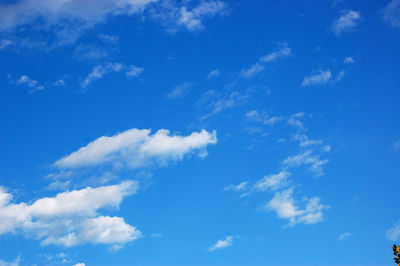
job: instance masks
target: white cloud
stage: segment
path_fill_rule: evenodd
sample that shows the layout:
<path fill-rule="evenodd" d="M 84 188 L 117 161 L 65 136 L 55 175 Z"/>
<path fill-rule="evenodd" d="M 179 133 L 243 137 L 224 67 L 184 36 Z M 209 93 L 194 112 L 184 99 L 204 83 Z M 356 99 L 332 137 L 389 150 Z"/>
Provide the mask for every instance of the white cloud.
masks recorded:
<path fill-rule="evenodd" d="M 68 247 L 86 243 L 116 245 L 121 246 L 127 242 L 135 240 L 141 237 L 141 232 L 134 227 L 125 223 L 124 219 L 120 217 L 100 216 L 97 211 L 106 208 L 118 208 L 123 198 L 136 193 L 138 189 L 138 183 L 134 181 L 126 181 L 116 185 L 105 186 L 94 188 L 88 187 L 84 189 L 64 192 L 58 194 L 54 197 L 47 197 L 39 199 L 31 204 L 22 202 L 17 204 L 11 203 L 12 195 L 3 188 L 0 188 L 0 234 L 11 232 L 18 232 L 23 233 L 28 237 L 40 240 L 42 245 L 48 245 L 53 244 Z"/>
<path fill-rule="evenodd" d="M 330 70 L 329 69 L 325 71 L 324 70 L 320 70 L 315 74 L 310 76 L 306 76 L 303 80 L 302 85 L 304 87 L 314 85 L 324 85 L 328 83 L 331 79 L 332 75 Z"/>
<path fill-rule="evenodd" d="M 81 86 L 85 88 L 86 87 L 94 81 L 101 78 L 106 74 L 110 73 L 111 72 L 119 72 L 123 68 L 123 64 L 119 63 L 109 63 L 105 65 L 99 65 L 95 66 L 85 79 L 82 81 Z"/>
<path fill-rule="evenodd" d="M 267 63 L 275 61 L 281 58 L 289 57 L 291 54 L 291 50 L 287 45 L 285 42 L 279 50 L 266 55 L 260 58 L 260 62 L 265 63 Z"/>
<path fill-rule="evenodd" d="M 291 115 L 287 122 L 288 125 L 296 127 L 298 131 L 303 131 L 307 130 L 304 125 L 302 121 L 299 119 L 302 119 L 304 117 L 305 113 L 303 112 L 298 112 L 298 113 Z"/>
<path fill-rule="evenodd" d="M 383 19 L 392 26 L 395 27 L 400 28 L 400 0 L 393 0 L 384 8 L 383 13 Z"/>
<path fill-rule="evenodd" d="M 282 117 L 274 116 L 270 116 L 265 112 L 259 113 L 259 112 L 255 110 L 252 110 L 246 113 L 246 118 L 253 121 L 261 122 L 265 125 L 273 125 L 277 122 L 283 119 Z"/>
<path fill-rule="evenodd" d="M 170 99 L 175 99 L 181 97 L 182 97 L 193 87 L 193 83 L 189 82 L 184 82 L 174 87 L 174 89 L 167 94 L 167 97 Z"/>
<path fill-rule="evenodd" d="M 354 234 L 352 233 L 347 232 L 342 234 L 337 238 L 340 240 L 345 240 Z"/>
<path fill-rule="evenodd" d="M 143 73 L 144 69 L 145 68 L 138 67 L 134 65 L 130 65 L 128 68 L 127 72 L 126 73 L 127 76 L 131 76 L 134 77 L 138 76 Z"/>
<path fill-rule="evenodd" d="M 101 34 L 100 33 L 97 37 L 104 42 L 110 44 L 117 44 L 119 41 L 119 37 L 114 35 Z"/>
<path fill-rule="evenodd" d="M 22 75 L 16 82 L 17 84 L 26 85 L 32 89 L 32 91 L 37 90 L 43 90 L 44 88 L 44 86 L 40 84 L 39 83 L 39 82 L 33 79 L 28 76 L 24 75 Z"/>
<path fill-rule="evenodd" d="M 342 80 L 343 79 L 345 75 L 345 71 L 343 70 L 342 70 L 337 74 L 336 78 L 336 82 Z"/>
<path fill-rule="evenodd" d="M 31 23 L 38 18 L 42 18 L 45 23 L 54 26 L 63 23 L 70 22 L 70 24 L 82 24 L 86 26 L 94 25 L 103 21 L 110 15 L 122 15 L 120 14 L 130 15 L 142 12 L 147 7 L 152 3 L 158 0 L 108 0 L 90 1 L 68 0 L 57 0 L 53 1 L 41 0 L 22 0 L 17 2 L 10 2 L 13 4 L 4 4 L 0 5 L 0 12 L 3 16 L 0 16 L 0 31 L 8 30 L 18 26 Z"/>
<path fill-rule="evenodd" d="M 185 26 L 188 30 L 193 31 L 204 29 L 203 20 L 208 17 L 212 17 L 219 14 L 225 14 L 227 6 L 224 2 L 218 0 L 216 1 L 203 1 L 197 6 L 190 10 L 187 9 L 187 7 L 181 7 L 178 14 L 177 25 L 181 25 Z"/>
<path fill-rule="evenodd" d="M 398 222 L 394 224 L 392 228 L 391 228 L 386 231 L 386 237 L 390 240 L 395 241 L 399 241 L 400 239 L 400 219 Z"/>
<path fill-rule="evenodd" d="M 217 250 L 218 249 L 226 248 L 232 245 L 233 243 L 233 236 L 226 236 L 224 240 L 219 240 L 212 246 L 207 250 L 210 252 L 212 252 Z"/>
<path fill-rule="evenodd" d="M 241 75 L 246 78 L 248 78 L 252 77 L 261 72 L 264 70 L 265 66 L 259 63 L 254 64 L 254 65 L 247 69 L 242 69 L 241 71 Z"/>
<path fill-rule="evenodd" d="M 143 71 L 143 69 L 133 65 L 127 66 L 121 63 L 117 62 L 111 63 L 112 62 L 109 63 L 95 66 L 85 79 L 81 82 L 81 86 L 84 88 L 91 84 L 92 82 L 101 78 L 105 75 L 109 73 L 115 72 L 119 72 L 123 70 L 126 70 L 126 75 L 129 76 L 136 76 L 140 75 Z"/>
<path fill-rule="evenodd" d="M 85 266 L 85 263 L 76 263 L 78 264 L 74 264 L 73 266 Z"/>
<path fill-rule="evenodd" d="M 319 222 L 323 220 L 323 215 L 322 210 L 330 207 L 320 204 L 320 199 L 317 197 L 305 200 L 305 209 L 299 209 L 296 204 L 292 196 L 293 189 L 291 188 L 281 192 L 276 192 L 274 196 L 264 207 L 266 210 L 275 211 L 279 218 L 289 220 L 289 225 L 292 226 L 298 223 L 310 224 L 314 224 Z"/>
<path fill-rule="evenodd" d="M 351 57 L 345 57 L 343 61 L 343 63 L 347 64 L 350 63 L 354 63 L 355 62 L 353 58 Z"/>
<path fill-rule="evenodd" d="M 243 182 L 237 185 L 234 185 L 232 184 L 223 188 L 225 189 L 223 190 L 228 191 L 242 191 L 246 189 L 248 184 L 248 182 Z"/>
<path fill-rule="evenodd" d="M 291 54 L 291 49 L 289 48 L 287 43 L 284 43 L 279 45 L 279 49 L 266 55 L 259 58 L 259 62 L 256 63 L 249 68 L 245 68 L 241 70 L 240 75 L 246 78 L 250 78 L 256 75 L 261 72 L 265 69 L 265 64 L 273 62 L 279 59 L 289 57 Z"/>
<path fill-rule="evenodd" d="M 19 257 L 21 256 L 17 257 L 14 261 L 10 262 L 5 261 L 0 259 L 0 266 L 19 266 L 20 264 L 21 258 Z"/>
<path fill-rule="evenodd" d="M 393 143 L 393 146 L 394 150 L 400 150 L 400 140 L 396 141 Z"/>
<path fill-rule="evenodd" d="M 254 189 L 259 192 L 270 190 L 275 191 L 280 188 L 287 184 L 288 182 L 287 178 L 290 176 L 290 173 L 286 171 L 282 171 L 277 174 L 273 174 L 266 176 L 260 180 L 256 182 L 255 186 L 254 184 Z"/>
<path fill-rule="evenodd" d="M 168 162 L 182 160 L 185 155 L 198 151 L 201 153 L 210 144 L 217 144 L 216 132 L 207 132 L 205 129 L 200 132 L 194 132 L 187 136 L 170 135 L 169 130 L 164 129 L 158 130 L 155 134 L 150 135 L 151 131 L 147 129 L 140 130 L 138 129 L 130 129 L 110 137 L 106 136 L 100 137 L 87 145 L 55 162 L 53 165 L 59 168 L 75 168 L 93 166 L 104 164 L 117 164 L 125 166 L 131 169 L 139 168 L 153 164 L 159 164 L 164 165 Z"/>
<path fill-rule="evenodd" d="M 344 33 L 354 29 L 358 24 L 359 20 L 361 19 L 361 15 L 358 11 L 348 10 L 349 11 L 344 11 L 340 17 L 336 20 L 334 22 L 332 26 L 332 29 L 334 33 L 338 36 L 339 36 Z"/>
<path fill-rule="evenodd" d="M 77 45 L 74 51 L 73 57 L 78 60 L 97 60 L 102 59 L 107 57 L 109 53 L 109 51 L 98 46 L 99 45 L 88 43 L 90 44 L 81 44 Z"/>
<path fill-rule="evenodd" d="M 207 79 L 211 79 L 211 78 L 219 76 L 221 74 L 219 69 L 217 69 L 210 71 L 211 72 L 207 75 Z"/>
<path fill-rule="evenodd" d="M 61 87 L 65 86 L 65 81 L 62 79 L 60 79 L 56 81 L 52 84 L 55 86 L 59 86 Z"/>
<path fill-rule="evenodd" d="M 290 156 L 283 161 L 283 165 L 290 167 L 295 167 L 300 166 L 304 164 L 307 165 L 311 165 L 309 170 L 313 171 L 316 176 L 320 176 L 324 175 L 323 168 L 324 165 L 330 161 L 326 159 L 325 160 L 321 160 L 318 155 L 314 155 L 312 154 L 313 150 L 306 150 L 306 151 L 297 155 L 291 156 Z"/>
<path fill-rule="evenodd" d="M 204 120 L 221 112 L 227 109 L 230 109 L 243 104 L 248 101 L 249 95 L 249 90 L 246 94 L 242 94 L 237 91 L 233 91 L 230 95 L 223 98 L 220 98 L 216 100 L 211 102 L 208 106 L 210 110 L 211 111 L 201 117 L 201 120 Z M 198 106 L 210 100 L 210 98 L 215 97 L 215 92 L 213 91 L 207 91 L 203 96 L 197 104 Z"/>
<path fill-rule="evenodd" d="M 305 147 L 313 145 L 321 145 L 323 143 L 322 140 L 310 140 L 307 135 L 303 134 L 296 134 L 293 136 L 293 140 L 298 141 L 300 142 L 300 146 L 303 147 Z"/>
<path fill-rule="evenodd" d="M 8 39 L 3 39 L 1 40 L 0 41 L 0 50 L 2 50 L 6 48 L 8 46 L 9 46 L 13 44 L 13 41 L 12 41 Z"/>

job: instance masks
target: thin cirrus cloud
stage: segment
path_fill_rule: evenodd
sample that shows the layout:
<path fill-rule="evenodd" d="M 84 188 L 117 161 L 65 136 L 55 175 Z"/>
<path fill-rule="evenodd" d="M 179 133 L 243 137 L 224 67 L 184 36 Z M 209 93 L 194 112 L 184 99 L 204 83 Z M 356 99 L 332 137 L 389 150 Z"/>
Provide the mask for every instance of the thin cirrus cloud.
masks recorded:
<path fill-rule="evenodd" d="M 172 99 L 176 99 L 184 96 L 192 89 L 193 85 L 193 83 L 189 82 L 184 82 L 174 87 L 174 89 L 167 94 L 167 98 Z"/>
<path fill-rule="evenodd" d="M 360 12 L 352 10 L 346 10 L 348 11 L 343 11 L 341 16 L 334 21 L 332 25 L 332 30 L 336 36 L 340 36 L 345 33 L 354 30 L 357 26 L 361 18 Z"/>
<path fill-rule="evenodd" d="M 76 151 L 55 162 L 54 166 L 61 169 L 73 168 L 90 167 L 106 164 L 124 166 L 130 169 L 135 169 L 156 164 L 159 165 L 165 165 L 169 162 L 182 160 L 184 156 L 197 151 L 200 157 L 206 155 L 206 147 L 211 144 L 216 144 L 217 140 L 216 131 L 210 132 L 203 130 L 199 132 L 194 132 L 187 136 L 170 135 L 169 130 L 164 129 L 158 130 L 155 134 L 151 135 L 151 130 L 147 129 L 130 129 L 110 137 L 106 136 L 100 137 Z"/>
<path fill-rule="evenodd" d="M 81 87 L 84 88 L 88 87 L 88 86 L 96 80 L 101 79 L 104 75 L 115 72 L 117 73 L 122 71 L 125 70 L 126 77 L 127 76 L 132 76 L 134 77 L 140 75 L 143 71 L 144 69 L 136 66 L 134 65 L 127 66 L 123 64 L 118 62 L 116 62 L 110 63 L 112 62 L 102 65 L 96 65 L 92 70 L 81 83 Z"/>
<path fill-rule="evenodd" d="M 207 74 L 207 79 L 210 79 L 215 77 L 220 76 L 221 73 L 219 69 L 215 69 L 211 71 L 210 71 L 208 75 Z"/>
<path fill-rule="evenodd" d="M 392 0 L 383 10 L 383 18 L 385 22 L 396 28 L 400 28 L 400 0 Z"/>
<path fill-rule="evenodd" d="M 312 150 L 307 150 L 302 153 L 292 156 L 290 156 L 287 158 L 282 162 L 284 166 L 291 167 L 297 167 L 303 165 L 310 165 L 310 169 L 316 176 L 320 176 L 324 175 L 323 168 L 324 165 L 330 161 L 326 159 L 322 160 L 319 155 L 314 155 Z"/>
<path fill-rule="evenodd" d="M 275 191 L 279 189 L 288 183 L 288 178 L 291 174 L 287 171 L 283 170 L 277 174 L 273 174 L 266 176 L 260 180 L 255 183 L 254 188 L 257 192 L 260 192 L 270 190 Z"/>
<path fill-rule="evenodd" d="M 391 228 L 386 231 L 386 237 L 390 240 L 395 241 L 399 241 L 400 239 L 400 219 L 398 222 L 394 224 Z"/>
<path fill-rule="evenodd" d="M 261 112 L 261 113 L 256 110 L 252 110 L 248 112 L 245 115 L 248 120 L 264 123 L 262 124 L 267 125 L 273 125 L 277 122 L 282 120 L 284 118 L 280 116 L 270 116 L 265 112 Z"/>
<path fill-rule="evenodd" d="M 264 70 L 267 63 L 270 63 L 278 60 L 279 59 L 286 58 L 290 56 L 291 54 L 291 49 L 289 48 L 287 43 L 280 44 L 278 50 L 270 53 L 264 56 L 260 57 L 258 62 L 248 68 L 243 68 L 240 73 L 242 77 L 249 78 L 253 77 Z"/>
<path fill-rule="evenodd" d="M 11 203 L 13 195 L 0 186 L 0 234 L 14 232 L 25 234 L 25 236 L 40 240 L 42 245 L 58 245 L 68 247 L 89 243 L 110 245 L 114 248 L 122 247 L 125 243 L 140 238 L 142 234 L 134 227 L 126 223 L 123 218 L 119 217 L 104 216 L 99 214 L 99 210 L 106 208 L 118 208 L 123 198 L 136 193 L 139 187 L 137 181 L 125 181 L 119 184 L 94 188 L 88 187 L 83 189 L 59 193 L 54 197 L 45 197 L 37 200 L 31 204 L 23 202 L 19 203 Z"/>
<path fill-rule="evenodd" d="M 225 239 L 221 240 L 219 240 L 207 250 L 210 252 L 213 252 L 219 249 L 228 248 L 226 247 L 232 246 L 233 242 L 233 236 L 226 236 Z"/>

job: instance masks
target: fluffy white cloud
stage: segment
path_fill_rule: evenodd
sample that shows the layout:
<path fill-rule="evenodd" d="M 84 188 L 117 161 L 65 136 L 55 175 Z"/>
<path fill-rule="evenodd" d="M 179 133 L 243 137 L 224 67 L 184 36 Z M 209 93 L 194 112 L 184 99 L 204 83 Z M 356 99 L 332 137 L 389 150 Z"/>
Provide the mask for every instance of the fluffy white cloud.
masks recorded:
<path fill-rule="evenodd" d="M 274 191 L 280 188 L 288 183 L 287 179 L 290 175 L 290 173 L 286 171 L 282 171 L 277 174 L 273 174 L 266 176 L 260 180 L 256 182 L 255 186 L 254 184 L 254 189 L 259 192 L 263 191 L 272 190 Z"/>
<path fill-rule="evenodd" d="M 391 228 L 386 231 L 386 235 L 389 240 L 395 241 L 399 241 L 400 239 L 400 219 L 398 222 L 394 224 L 392 228 Z"/>
<path fill-rule="evenodd" d="M 319 70 L 317 73 L 310 76 L 308 76 L 304 77 L 302 84 L 303 87 L 314 85 L 322 85 L 326 84 L 331 80 L 332 76 L 331 72 L 329 69 L 325 71 L 323 70 Z"/>
<path fill-rule="evenodd" d="M 221 240 L 219 240 L 212 246 L 207 250 L 210 252 L 212 252 L 218 249 L 230 247 L 233 243 L 233 236 L 226 236 L 225 239 Z"/>
<path fill-rule="evenodd" d="M 73 266 L 85 266 L 85 263 L 76 263 L 78 264 L 74 264 Z"/>
<path fill-rule="evenodd" d="M 17 204 L 11 202 L 13 196 L 0 186 L 0 234 L 11 232 L 22 232 L 28 237 L 32 237 L 41 241 L 42 245 L 56 244 L 68 247 L 86 243 L 116 245 L 120 246 L 127 242 L 137 239 L 141 237 L 141 232 L 134 227 L 126 224 L 123 218 L 119 217 L 99 216 L 98 211 L 104 208 L 118 208 L 123 198 L 136 193 L 138 189 L 138 183 L 134 181 L 126 181 L 116 185 L 104 186 L 96 188 L 88 187 L 84 189 L 59 193 L 54 197 L 47 197 L 39 199 L 31 204 L 22 202 Z"/>
<path fill-rule="evenodd" d="M 275 211 L 279 218 L 289 220 L 289 225 L 292 226 L 298 223 L 310 224 L 314 224 L 319 222 L 323 220 L 323 214 L 322 210 L 330 207 L 320 204 L 320 199 L 317 197 L 312 198 L 305 201 L 305 209 L 299 209 L 296 204 L 292 196 L 293 190 L 291 188 L 281 192 L 276 192 L 274 196 L 264 207 L 266 210 Z"/>
<path fill-rule="evenodd" d="M 332 26 L 332 29 L 334 33 L 338 36 L 339 36 L 343 33 L 354 29 L 358 24 L 358 23 L 361 18 L 361 14 L 357 11 L 349 10 L 344 12 L 343 12 L 341 16 L 336 20 L 334 22 Z"/>
<path fill-rule="evenodd" d="M 310 165 L 310 170 L 313 171 L 316 176 L 320 176 L 324 175 L 323 168 L 324 165 L 330 161 L 326 159 L 325 160 L 321 160 L 318 155 L 312 155 L 313 151 L 311 150 L 306 150 L 306 151 L 297 155 L 291 156 L 290 156 L 283 161 L 283 165 L 284 165 L 288 167 L 295 167 L 303 165 Z"/>
<path fill-rule="evenodd" d="M 400 0 L 392 0 L 384 9 L 383 15 L 383 19 L 388 23 L 394 27 L 400 28 Z"/>
<path fill-rule="evenodd" d="M 167 97 L 170 99 L 175 99 L 181 97 L 182 97 L 193 87 L 193 83 L 189 82 L 184 82 L 174 87 L 174 89 L 167 94 Z"/>
<path fill-rule="evenodd" d="M 203 130 L 199 132 L 194 132 L 187 136 L 170 135 L 169 130 L 162 129 L 150 136 L 151 131 L 146 129 L 141 130 L 137 129 L 130 129 L 110 137 L 106 136 L 101 137 L 67 156 L 55 162 L 55 166 L 59 168 L 75 168 L 93 166 L 104 164 L 117 164 L 125 166 L 131 169 L 139 168 L 155 163 L 163 165 L 170 161 L 175 161 L 182 160 L 185 155 L 197 151 L 204 155 L 205 148 L 209 145 L 217 143 L 216 131 L 210 132 Z"/>

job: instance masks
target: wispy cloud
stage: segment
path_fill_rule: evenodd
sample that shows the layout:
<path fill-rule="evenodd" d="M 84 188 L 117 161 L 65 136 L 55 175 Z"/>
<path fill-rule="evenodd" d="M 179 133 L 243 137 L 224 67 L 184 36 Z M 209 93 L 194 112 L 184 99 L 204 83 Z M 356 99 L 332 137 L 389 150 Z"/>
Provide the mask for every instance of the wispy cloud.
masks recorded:
<path fill-rule="evenodd" d="M 19 256 L 13 261 L 9 262 L 2 260 L 0 260 L 0 266 L 19 266 L 21 261 L 21 257 Z"/>
<path fill-rule="evenodd" d="M 223 188 L 225 189 L 223 190 L 228 191 L 242 191 L 246 189 L 248 184 L 248 182 L 246 181 L 244 182 L 239 183 L 241 184 L 235 185 L 232 184 Z"/>
<path fill-rule="evenodd" d="M 395 241 L 399 241 L 400 239 L 400 219 L 398 222 L 393 225 L 393 227 L 392 227 L 386 231 L 386 237 L 390 240 Z"/>
<path fill-rule="evenodd" d="M 214 91 L 207 91 L 197 103 L 196 106 L 204 106 L 209 112 L 204 115 L 202 115 L 200 119 L 203 120 L 207 119 L 225 110 L 230 109 L 243 104 L 247 102 L 250 96 L 251 90 L 247 90 L 246 93 L 242 93 L 235 91 L 224 97 L 218 97 L 218 94 Z"/>
<path fill-rule="evenodd" d="M 352 233 L 347 232 L 342 234 L 337 238 L 340 240 L 345 240 L 349 238 L 349 237 L 353 235 L 353 233 Z"/>
<path fill-rule="evenodd" d="M 331 72 L 328 68 L 327 70 L 318 70 L 317 73 L 314 74 L 309 76 L 304 77 L 302 84 L 303 88 L 304 87 L 315 85 L 324 85 L 328 83 L 331 80 L 332 76 Z"/>
<path fill-rule="evenodd" d="M 225 239 L 221 240 L 219 240 L 212 246 L 208 249 L 209 252 L 213 252 L 219 249 L 226 248 L 232 245 L 233 243 L 233 236 L 226 236 Z"/>
<path fill-rule="evenodd" d="M 130 241 L 136 240 L 141 237 L 141 232 L 134 227 L 125 223 L 124 219 L 120 217 L 103 216 L 98 214 L 98 210 L 106 208 L 118 208 L 123 198 L 136 193 L 138 189 L 138 183 L 133 181 L 125 181 L 120 184 L 95 188 L 88 187 L 84 189 L 60 193 L 53 197 L 47 197 L 36 200 L 31 204 L 22 202 L 17 204 L 11 202 L 13 195 L 7 192 L 4 188 L 0 187 L 0 234 L 11 232 L 17 232 L 25 234 L 28 237 L 33 237 L 40 240 L 42 245 L 58 245 L 69 247 L 86 243 L 114 245 L 120 246 Z"/>
<path fill-rule="evenodd" d="M 270 190 L 275 191 L 289 183 L 287 178 L 290 176 L 290 173 L 286 171 L 282 171 L 277 174 L 273 174 L 266 176 L 260 180 L 255 183 L 254 187 L 255 191 L 260 192 Z"/>
<path fill-rule="evenodd" d="M 219 69 L 215 69 L 211 71 L 210 72 L 207 76 L 207 79 L 210 79 L 214 77 L 220 76 L 220 74 L 221 74 Z"/>
<path fill-rule="evenodd" d="M 248 68 L 243 68 L 240 73 L 242 77 L 248 78 L 252 77 L 256 75 L 264 70 L 267 63 L 270 63 L 278 60 L 279 59 L 289 57 L 291 54 L 291 49 L 289 48 L 287 43 L 283 43 L 278 46 L 278 50 L 277 50 L 259 58 L 259 62 L 255 63 L 255 64 Z"/>
<path fill-rule="evenodd" d="M 345 57 L 343 61 L 344 64 L 351 64 L 355 62 L 353 58 L 349 56 L 347 57 Z"/>
<path fill-rule="evenodd" d="M 192 89 L 193 85 L 193 83 L 189 82 L 184 82 L 174 87 L 174 89 L 167 94 L 167 98 L 172 99 L 176 99 L 184 96 Z"/>
<path fill-rule="evenodd" d="M 117 62 L 110 63 L 112 62 L 109 63 L 95 66 L 85 79 L 81 82 L 81 86 L 82 88 L 86 88 L 88 86 L 93 82 L 101 78 L 105 75 L 114 72 L 120 72 L 124 70 L 126 70 L 126 75 L 129 76 L 136 76 L 140 75 L 143 71 L 143 69 L 133 65 L 127 66 L 124 65 L 124 64 Z"/>
<path fill-rule="evenodd" d="M 400 0 L 392 0 L 383 10 L 383 20 L 392 26 L 398 28 L 400 28 Z"/>
<path fill-rule="evenodd" d="M 400 150 L 400 140 L 396 141 L 393 143 L 393 146 L 394 150 Z"/>
<path fill-rule="evenodd" d="M 346 10 L 348 11 L 343 11 L 341 16 L 336 20 L 333 22 L 332 27 L 333 32 L 338 36 L 342 35 L 342 34 L 353 30 L 357 27 L 358 23 L 361 19 L 361 17 L 360 12 L 352 10 Z"/>
<path fill-rule="evenodd" d="M 63 169 L 72 168 L 91 167 L 103 164 L 124 166 L 131 169 L 135 169 L 155 164 L 160 165 L 164 165 L 171 161 L 177 161 L 182 160 L 185 155 L 198 151 L 200 154 L 204 154 L 205 148 L 209 145 L 217 143 L 216 131 L 210 132 L 203 130 L 199 132 L 194 132 L 187 136 L 170 135 L 169 130 L 164 129 L 158 130 L 155 134 L 151 135 L 151 131 L 147 129 L 130 129 L 110 137 L 106 136 L 101 137 L 91 142 L 87 145 L 55 162 L 53 166 Z"/>
<path fill-rule="evenodd" d="M 24 75 L 22 75 L 16 82 L 16 83 L 21 85 L 25 85 L 32 89 L 31 92 L 37 90 L 43 90 L 44 88 L 44 86 L 40 84 L 39 83 L 38 81 L 33 79 L 28 76 Z"/>
<path fill-rule="evenodd" d="M 167 29 L 167 32 L 174 34 L 181 28 L 185 28 L 190 31 L 199 31 L 204 29 L 204 20 L 217 16 L 223 16 L 229 13 L 228 5 L 224 2 L 219 0 L 210 0 L 208 1 L 202 1 L 196 6 L 189 6 L 187 2 L 181 1 L 162 1 L 152 9 L 152 17 L 157 20 L 160 20 L 164 24 Z"/>
<path fill-rule="evenodd" d="M 260 113 L 256 110 L 252 110 L 246 113 L 246 118 L 251 121 L 254 121 L 263 123 L 265 125 L 273 125 L 277 122 L 283 120 L 283 117 L 279 116 L 269 116 L 266 112 L 262 112 Z"/>
<path fill-rule="evenodd" d="M 324 160 L 320 159 L 319 155 L 314 155 L 312 150 L 306 150 L 305 152 L 292 156 L 290 156 L 283 161 L 283 165 L 289 167 L 297 167 L 303 165 L 310 165 L 310 169 L 316 176 L 320 176 L 324 175 L 323 168 L 324 165 L 330 161 L 326 159 Z"/>

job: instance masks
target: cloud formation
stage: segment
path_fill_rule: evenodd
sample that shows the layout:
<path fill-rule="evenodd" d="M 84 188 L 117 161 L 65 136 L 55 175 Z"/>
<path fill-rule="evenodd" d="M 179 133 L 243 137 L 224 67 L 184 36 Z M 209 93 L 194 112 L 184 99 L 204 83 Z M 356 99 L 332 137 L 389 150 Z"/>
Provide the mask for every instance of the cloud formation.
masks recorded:
<path fill-rule="evenodd" d="M 318 73 L 308 76 L 304 77 L 302 84 L 303 88 L 304 87 L 315 85 L 324 85 L 328 83 L 331 80 L 332 76 L 331 72 L 328 68 L 327 70 L 320 70 L 316 72 Z"/>
<path fill-rule="evenodd" d="M 279 218 L 289 220 L 289 226 L 292 226 L 298 223 L 310 224 L 314 224 L 319 222 L 323 220 L 323 215 L 322 210 L 330 207 L 320 203 L 320 198 L 316 197 L 309 199 L 305 199 L 305 205 L 304 209 L 300 209 L 296 204 L 292 196 L 293 192 L 293 188 L 291 188 L 284 191 L 276 192 L 274 196 L 264 207 L 266 210 L 275 211 Z"/>
<path fill-rule="evenodd" d="M 212 246 L 208 249 L 209 252 L 213 252 L 219 249 L 226 248 L 232 245 L 233 243 L 233 236 L 226 236 L 225 239 L 221 240 L 219 240 Z"/>
<path fill-rule="evenodd" d="M 110 137 L 106 136 L 100 137 L 74 152 L 55 162 L 54 166 L 61 169 L 72 168 L 91 167 L 103 164 L 119 165 L 120 167 L 124 166 L 130 169 L 135 169 L 154 164 L 165 165 L 170 161 L 177 161 L 182 160 L 185 155 L 192 153 L 196 151 L 201 155 L 205 153 L 205 149 L 208 145 L 217 143 L 216 131 L 210 132 L 203 130 L 199 132 L 194 132 L 187 136 L 171 135 L 169 130 L 164 129 L 158 130 L 155 134 L 151 135 L 151 130 L 145 129 L 130 129 Z"/>
<path fill-rule="evenodd" d="M 95 66 L 85 79 L 81 82 L 81 87 L 85 88 L 93 82 L 101 78 L 105 75 L 109 73 L 115 72 L 119 72 L 125 69 L 127 77 L 128 76 L 136 76 L 140 75 L 143 71 L 143 69 L 133 65 L 127 66 L 124 65 L 124 64 L 117 62 L 110 63 L 112 62 L 109 63 Z"/>
<path fill-rule="evenodd" d="M 398 222 L 394 224 L 392 228 L 391 228 L 386 231 L 386 237 L 390 240 L 395 241 L 399 241 L 400 239 L 400 219 Z"/>
<path fill-rule="evenodd" d="M 134 181 L 126 181 L 116 185 L 105 186 L 94 188 L 89 187 L 79 190 L 74 190 L 57 194 L 55 197 L 47 197 L 39 199 L 31 204 L 22 202 L 20 203 L 11 203 L 12 198 L 12 194 L 8 193 L 4 188 L 0 187 L 0 234 L 10 233 L 9 232 L 26 234 L 25 236 L 40 240 L 42 245 L 59 245 L 67 247 L 79 245 L 87 243 L 100 244 L 106 244 L 115 247 L 120 247 L 127 242 L 135 240 L 141 237 L 141 232 L 134 227 L 125 223 L 124 219 L 120 217 L 103 216 L 98 213 L 100 209 L 109 208 L 118 208 L 123 198 L 136 193 L 138 189 L 138 183 Z"/>
<path fill-rule="evenodd" d="M 182 97 L 187 93 L 190 91 L 193 86 L 193 83 L 189 82 L 184 82 L 174 87 L 174 89 L 167 94 L 167 98 L 172 99 L 174 99 Z"/>
<path fill-rule="evenodd" d="M 259 61 L 250 67 L 248 68 L 243 68 L 240 73 L 242 77 L 249 78 L 253 77 L 264 70 L 265 68 L 265 64 L 273 62 L 278 60 L 279 59 L 286 58 L 290 56 L 291 54 L 291 49 L 289 48 L 287 43 L 284 43 L 279 45 L 277 50 L 259 58 Z"/>
<path fill-rule="evenodd" d="M 339 36 L 345 33 L 355 29 L 357 27 L 358 23 L 361 19 L 361 17 L 360 12 L 352 10 L 350 10 L 342 12 L 342 14 L 338 19 L 334 21 L 332 25 L 332 29 L 335 35 Z"/>
<path fill-rule="evenodd" d="M 392 0 L 383 10 L 383 17 L 384 21 L 388 23 L 392 26 L 398 28 L 400 28 L 400 0 Z"/>

